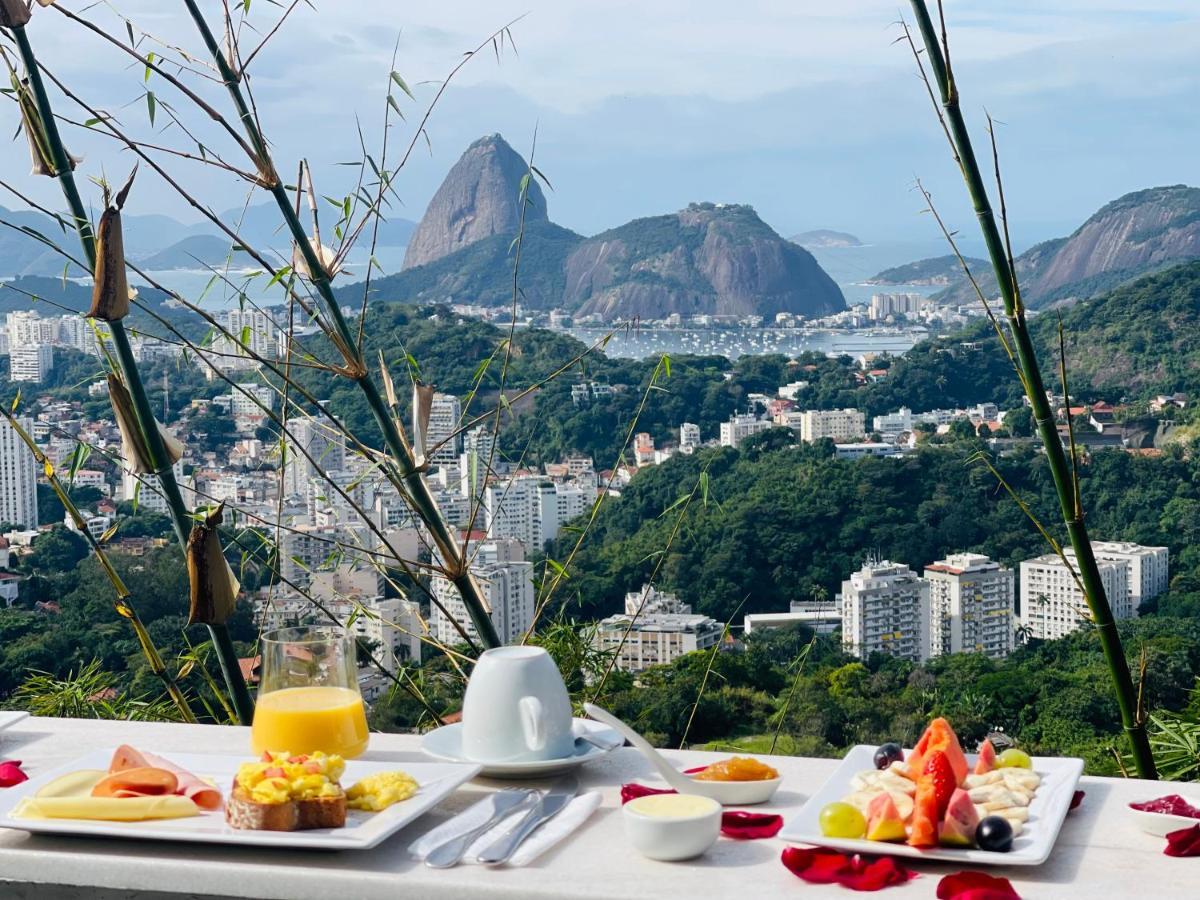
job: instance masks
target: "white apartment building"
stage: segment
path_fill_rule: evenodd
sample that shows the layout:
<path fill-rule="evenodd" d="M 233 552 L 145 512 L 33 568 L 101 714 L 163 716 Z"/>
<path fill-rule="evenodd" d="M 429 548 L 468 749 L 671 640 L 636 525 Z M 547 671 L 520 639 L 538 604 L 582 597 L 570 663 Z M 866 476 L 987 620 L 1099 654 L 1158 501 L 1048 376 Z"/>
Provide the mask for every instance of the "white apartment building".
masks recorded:
<path fill-rule="evenodd" d="M 900 407 L 897 411 L 873 417 L 873 431 L 885 436 L 895 436 L 903 432 L 911 431 L 915 422 L 911 409 L 907 407 Z"/>
<path fill-rule="evenodd" d="M 461 452 L 462 436 L 455 433 L 459 427 L 462 414 L 461 404 L 457 396 L 435 392 L 432 401 L 428 429 L 425 439 L 426 454 L 432 466 L 452 466 L 457 463 Z"/>
<path fill-rule="evenodd" d="M 923 576 L 929 587 L 930 623 L 929 627 L 930 657 L 963 652 L 978 652 L 997 659 L 1007 656 L 1014 647 L 1015 612 L 1015 580 L 1013 571 L 980 554 L 961 553 L 950 555 L 925 567 Z"/>
<path fill-rule="evenodd" d="M 346 453 L 344 436 L 320 417 L 290 419 L 287 425 L 292 437 L 287 441 L 285 463 L 284 488 L 288 496 L 305 496 L 311 479 L 319 476 L 318 467 L 329 473 L 345 469 Z"/>
<path fill-rule="evenodd" d="M 1088 609 L 1083 594 L 1060 557 L 1051 554 L 1021 563 L 1021 586 L 1022 620 L 1031 637 L 1056 638 L 1075 630 L 1088 619 Z M 1142 603 L 1164 592 L 1169 584 L 1168 548 L 1144 546 L 1128 542 L 1092 541 L 1092 549 L 1098 563 L 1104 588 L 1116 620 L 1137 617 Z M 1068 548 L 1065 555 L 1074 564 L 1075 554 Z"/>
<path fill-rule="evenodd" d="M 865 414 L 859 410 L 847 408 L 840 410 L 809 410 L 802 413 L 800 419 L 800 437 L 802 441 L 811 442 L 827 438 L 837 442 L 848 442 L 865 438 Z"/>
<path fill-rule="evenodd" d="M 57 342 L 65 346 L 93 355 L 98 353 L 98 343 L 92 321 L 82 316 L 76 316 L 64 315 L 58 319 Z M 103 323 L 96 323 L 103 328 Z"/>
<path fill-rule="evenodd" d="M 593 637 L 593 643 L 599 650 L 616 653 L 615 666 L 623 671 L 638 672 L 653 666 L 669 664 L 686 653 L 708 649 L 719 643 L 725 626 L 704 614 L 658 613 L 634 618 L 629 615 L 617 615 L 606 618 L 597 624 Z"/>
<path fill-rule="evenodd" d="M 553 482 L 541 476 L 521 476 L 508 481 L 491 483 L 483 491 L 483 507 L 485 527 L 489 538 L 512 538 L 520 541 L 527 549 L 540 551 L 547 542 L 556 538 L 562 524 L 585 513 L 595 493 L 574 485 Z"/>
<path fill-rule="evenodd" d="M 421 658 L 421 638 L 424 633 L 418 602 L 400 598 L 373 597 L 363 602 L 359 615 L 355 620 L 354 626 L 357 634 L 368 641 L 378 645 L 376 656 L 388 671 L 394 672 L 405 662 L 419 662 Z"/>
<path fill-rule="evenodd" d="M 760 419 L 753 415 L 745 414 L 736 414 L 731 416 L 729 421 L 720 424 L 719 442 L 721 446 L 730 447 L 738 447 L 742 441 L 751 436 L 773 427 L 773 423 L 767 419 Z"/>
<path fill-rule="evenodd" d="M 228 313 L 227 324 L 228 331 L 234 336 L 239 344 L 259 356 L 269 359 L 279 356 L 279 332 L 271 316 L 262 310 L 246 308 L 232 310 Z"/>
<path fill-rule="evenodd" d="M 230 411 L 236 420 L 252 420 L 259 421 L 267 419 L 267 415 L 263 408 L 267 410 L 275 410 L 276 391 L 267 385 L 253 382 L 242 382 L 230 393 Z"/>
<path fill-rule="evenodd" d="M 1083 593 L 1068 567 L 1057 554 L 1049 554 L 1020 563 L 1021 621 L 1031 638 L 1054 639 L 1062 637 L 1078 629 L 1090 620 L 1090 613 Z M 1115 618 L 1129 618 L 1132 614 L 1128 600 L 1128 566 L 1124 561 L 1112 562 L 1098 561 L 1099 574 L 1106 594 L 1110 599 Z M 1073 556 L 1068 553 L 1068 559 L 1074 563 Z"/>
<path fill-rule="evenodd" d="M 6 314 L 6 332 L 9 338 L 10 348 L 39 344 L 51 345 L 59 339 L 59 323 L 57 318 L 43 318 L 38 311 L 31 310 L 17 310 Z"/>
<path fill-rule="evenodd" d="M 681 452 L 689 454 L 699 447 L 701 443 L 700 428 L 698 424 L 685 422 L 680 425 L 680 442 L 679 444 Z"/>
<path fill-rule="evenodd" d="M 896 315 L 908 315 L 918 312 L 928 301 L 923 295 L 916 293 L 882 293 L 871 296 L 868 315 L 872 321 L 881 321 Z"/>
<path fill-rule="evenodd" d="M 809 382 L 805 381 L 796 381 L 779 387 L 778 394 L 781 398 L 795 401 L 801 393 L 809 387 Z"/>
<path fill-rule="evenodd" d="M 132 502 L 136 501 L 138 510 L 165 514 L 169 514 L 169 506 L 160 486 L 158 476 L 151 474 L 138 475 L 123 467 L 121 471 L 122 477 L 122 499 Z M 175 478 L 182 491 L 184 490 L 183 466 L 181 460 L 175 463 L 173 467 Z M 185 490 L 185 502 L 187 502 L 187 494 Z"/>
<path fill-rule="evenodd" d="M 39 526 L 36 490 L 38 468 L 34 456 L 8 421 L 0 419 L 0 521 L 22 526 L 26 529 L 35 529 Z M 32 430 L 32 420 L 20 416 L 17 423 L 28 432 Z"/>
<path fill-rule="evenodd" d="M 1168 547 L 1144 546 L 1128 542 L 1092 541 L 1093 554 L 1100 560 L 1125 563 L 1128 567 L 1127 584 L 1127 600 L 1123 607 L 1128 614 L 1117 618 L 1137 616 L 1142 603 L 1166 591 L 1169 583 Z M 1110 597 L 1110 602 L 1116 606 L 1116 601 Z"/>
<path fill-rule="evenodd" d="M 343 561 L 343 551 L 339 551 L 341 536 L 337 526 L 322 526 L 299 524 L 283 531 L 280 537 L 279 558 L 280 574 L 285 581 L 301 587 L 307 587 L 313 573 L 321 569 L 332 569 Z"/>
<path fill-rule="evenodd" d="M 920 663 L 928 658 L 929 586 L 906 565 L 886 561 L 869 560 L 842 585 L 842 640 L 845 651 L 863 659 L 875 652 L 885 653 Z"/>
<path fill-rule="evenodd" d="M 524 560 L 524 550 L 518 541 L 510 539 L 484 541 L 471 547 L 475 559 L 469 569 L 491 609 L 491 619 L 502 641 L 508 643 L 518 640 L 532 624 L 536 599 L 532 564 Z M 431 617 L 431 631 L 438 640 L 451 644 L 461 642 L 461 636 L 450 620 L 456 620 L 474 640 L 478 637 L 457 587 L 444 575 L 434 574 L 431 585 L 432 593 L 444 609 L 434 604 Z"/>
<path fill-rule="evenodd" d="M 17 382 L 42 383 L 49 375 L 53 368 L 53 349 L 50 343 L 44 344 L 13 344 L 10 348 L 10 381 Z"/>

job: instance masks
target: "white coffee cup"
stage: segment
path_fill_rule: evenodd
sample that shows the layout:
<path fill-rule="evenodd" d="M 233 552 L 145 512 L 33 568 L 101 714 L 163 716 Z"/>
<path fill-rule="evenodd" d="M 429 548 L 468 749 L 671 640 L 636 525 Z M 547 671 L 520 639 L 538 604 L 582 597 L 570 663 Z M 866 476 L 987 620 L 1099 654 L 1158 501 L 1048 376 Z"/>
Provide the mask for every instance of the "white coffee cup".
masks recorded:
<path fill-rule="evenodd" d="M 486 650 L 477 660 L 465 693 L 462 716 L 462 752 L 465 757 L 477 762 L 512 762 L 557 759 L 572 755 L 574 748 L 571 706 L 563 680 L 550 655 L 542 647 L 510 646 Z"/>

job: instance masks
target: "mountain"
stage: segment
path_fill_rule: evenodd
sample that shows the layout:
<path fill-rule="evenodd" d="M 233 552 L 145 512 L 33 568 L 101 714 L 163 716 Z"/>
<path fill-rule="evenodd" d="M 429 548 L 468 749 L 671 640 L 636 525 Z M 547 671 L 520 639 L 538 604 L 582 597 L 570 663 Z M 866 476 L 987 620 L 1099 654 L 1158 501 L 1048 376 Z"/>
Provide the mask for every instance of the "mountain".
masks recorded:
<path fill-rule="evenodd" d="M 780 312 L 819 315 L 846 308 L 842 293 L 808 251 L 778 236 L 749 206 L 699 203 L 673 214 L 636 220 L 581 242 L 567 260 L 563 306 L 582 315 L 599 315 L 605 318 L 662 318 L 670 314 L 762 315 L 771 317 Z"/>
<path fill-rule="evenodd" d="M 957 282 L 964 277 L 960 260 L 954 255 L 935 257 L 885 269 L 864 282 L 873 285 L 898 285 L 909 284 L 918 285 L 945 286 Z M 991 265 L 987 261 L 968 257 L 966 261 L 972 272 L 977 276 L 988 271 Z"/>
<path fill-rule="evenodd" d="M 224 265 L 229 256 L 231 244 L 229 239 L 206 234 L 187 237 L 157 252 L 143 258 L 139 262 L 139 266 L 149 271 L 161 271 L 177 269 L 196 269 L 210 266 L 215 267 Z M 251 264 L 251 258 L 240 252 L 234 255 L 234 264 Z"/>
<path fill-rule="evenodd" d="M 808 249 L 822 249 L 860 247 L 864 245 L 856 236 L 851 234 L 827 229 L 817 229 L 800 233 L 791 237 L 791 241 Z"/>
<path fill-rule="evenodd" d="M 518 231 L 521 214 L 521 181 L 529 170 L 528 165 L 498 133 L 474 141 L 451 169 L 432 199 L 409 241 L 404 261 L 404 269 L 431 263 L 477 241 L 497 235 L 513 235 Z M 526 222 L 548 220 L 546 200 L 535 178 L 529 182 L 529 206 L 525 214 Z"/>
<path fill-rule="evenodd" d="M 1069 236 L 1038 244 L 1016 258 L 1016 263 L 1023 297 L 1030 308 L 1043 308 L 1087 297 L 1180 262 L 1200 258 L 1200 189 L 1183 185 L 1152 188 L 1127 194 L 1101 208 Z M 936 297 L 946 302 L 969 302 L 975 293 L 963 278 Z M 975 275 L 989 297 L 997 294 L 995 281 L 986 266 Z"/>
<path fill-rule="evenodd" d="M 394 275 L 372 279 L 372 297 L 385 300 L 412 303 L 460 303 L 493 306 L 510 304 L 512 299 L 514 250 L 512 234 L 498 234 L 481 239 L 427 264 L 408 268 Z M 562 305 L 565 282 L 565 264 L 570 253 L 584 238 L 545 219 L 526 223 L 520 263 L 520 304 L 528 308 L 548 310 Z M 340 290 L 350 302 L 361 302 L 361 285 L 352 284 Z"/>

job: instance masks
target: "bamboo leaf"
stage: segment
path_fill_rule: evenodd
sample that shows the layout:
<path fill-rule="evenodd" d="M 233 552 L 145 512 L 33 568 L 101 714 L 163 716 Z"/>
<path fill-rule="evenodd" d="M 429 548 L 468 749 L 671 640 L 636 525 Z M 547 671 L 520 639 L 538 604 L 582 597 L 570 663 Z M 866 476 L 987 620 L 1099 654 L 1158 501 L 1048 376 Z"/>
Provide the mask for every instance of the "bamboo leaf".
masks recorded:
<path fill-rule="evenodd" d="M 146 100 L 150 125 L 153 126 L 155 122 L 156 102 L 155 92 L 149 91 L 146 94 Z"/>
<path fill-rule="evenodd" d="M 390 74 L 392 79 L 409 98 L 415 101 L 416 99 L 409 87 L 399 73 L 393 70 Z"/>

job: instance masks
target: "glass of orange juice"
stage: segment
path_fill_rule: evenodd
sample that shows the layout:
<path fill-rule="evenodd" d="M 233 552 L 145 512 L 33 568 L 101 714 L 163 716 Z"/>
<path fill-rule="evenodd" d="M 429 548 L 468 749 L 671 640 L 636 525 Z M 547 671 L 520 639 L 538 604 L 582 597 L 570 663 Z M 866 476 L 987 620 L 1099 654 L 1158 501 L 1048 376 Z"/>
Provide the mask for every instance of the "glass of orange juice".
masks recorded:
<path fill-rule="evenodd" d="M 366 750 L 368 742 L 368 731 L 363 700 L 358 687 L 355 642 L 352 635 L 339 626 L 302 626 L 265 632 L 260 641 L 261 663 L 260 685 L 252 726 L 251 742 L 254 753 L 287 751 L 292 754 L 307 754 L 317 751 L 354 758 Z"/>

